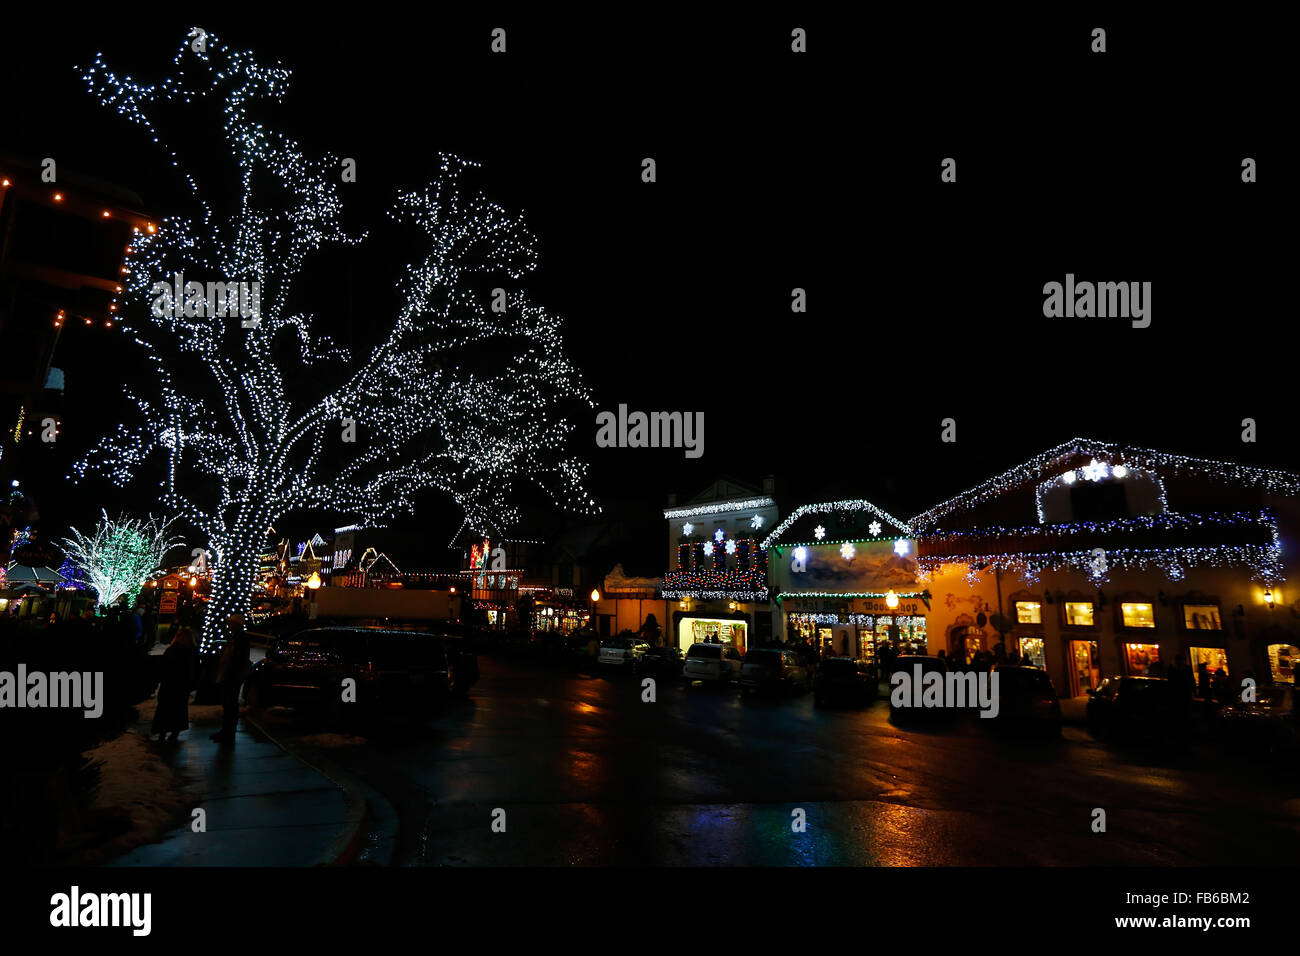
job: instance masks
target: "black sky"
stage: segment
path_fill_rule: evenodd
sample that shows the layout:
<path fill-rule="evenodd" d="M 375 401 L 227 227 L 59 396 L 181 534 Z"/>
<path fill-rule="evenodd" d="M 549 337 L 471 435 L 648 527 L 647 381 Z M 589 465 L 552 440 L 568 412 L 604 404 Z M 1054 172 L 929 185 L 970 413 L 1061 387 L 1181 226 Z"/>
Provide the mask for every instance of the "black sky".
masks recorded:
<path fill-rule="evenodd" d="M 412 13 L 277 23 L 240 14 L 67 22 L 56 32 L 21 26 L 7 38 L 2 148 L 29 156 L 60 155 L 69 167 L 130 187 L 161 214 L 175 193 L 147 162 L 138 132 L 93 103 L 72 68 L 102 49 L 123 73 L 161 77 L 191 22 L 295 71 L 283 125 L 308 149 L 357 157 L 360 179 L 349 196 L 359 222 L 374 223 L 397 188 L 426 182 L 442 150 L 482 162 L 480 184 L 497 201 L 526 210 L 541 247 L 532 294 L 568 319 L 568 344 L 595 397 L 591 423 L 580 428 L 596 497 L 654 517 L 670 490 L 689 496 L 721 474 L 750 479 L 775 473 L 789 502 L 862 495 L 902 518 L 1074 435 L 1299 469 L 1293 411 L 1291 249 L 1283 244 L 1295 195 L 1284 156 L 1277 32 L 1260 25 L 1136 24 L 1111 17 L 1106 55 L 1088 53 L 1090 18 L 850 21 L 798 7 L 789 13 L 531 19 Z M 138 360 L 69 334 L 54 363 L 69 370 L 68 432 L 87 437 L 121 413 L 100 399 L 137 373 Z M 1153 282 L 1153 325 L 1140 331 L 1119 320 L 1045 320 L 1041 286 L 1070 272 L 1081 279 Z M 595 410 L 703 410 L 707 453 L 690 461 L 680 451 L 596 449 Z M 342 327 L 364 328 L 392 311 L 390 288 L 412 253 L 379 239 L 341 272 L 328 309 Z M 411 527 L 441 548 L 460 519 L 431 499 Z M 54 487 L 41 497 L 47 519 L 79 522 L 101 492 L 74 501 Z M 789 54 L 790 26 L 809 29 L 810 53 Z M 490 28 L 508 28 L 508 54 L 488 53 Z M 1261 182 L 1240 183 L 1241 157 L 1257 158 Z M 790 314 L 790 288 L 808 289 L 809 313 Z M 939 183 L 939 161 L 957 157 L 958 183 Z M 656 158 L 659 182 L 640 182 L 640 159 Z M 1243 417 L 1258 421 L 1258 444 L 1239 441 Z M 941 419 L 957 419 L 957 443 L 940 442 Z"/>

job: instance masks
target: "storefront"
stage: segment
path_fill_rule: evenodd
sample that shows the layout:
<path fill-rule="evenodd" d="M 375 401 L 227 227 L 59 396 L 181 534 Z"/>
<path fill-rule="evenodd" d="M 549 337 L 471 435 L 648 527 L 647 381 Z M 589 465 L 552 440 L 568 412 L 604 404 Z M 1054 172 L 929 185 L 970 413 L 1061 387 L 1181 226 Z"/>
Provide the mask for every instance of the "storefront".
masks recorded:
<path fill-rule="evenodd" d="M 1085 696 L 1089 690 L 1095 689 L 1101 681 L 1101 668 L 1098 643 L 1094 640 L 1073 639 L 1069 641 L 1069 654 L 1071 694 L 1076 697 Z"/>
<path fill-rule="evenodd" d="M 719 643 L 735 647 L 743 655 L 748 647 L 749 621 L 744 615 L 729 617 L 715 617 L 679 612 L 674 615 L 678 645 L 685 652 L 694 643 Z"/>

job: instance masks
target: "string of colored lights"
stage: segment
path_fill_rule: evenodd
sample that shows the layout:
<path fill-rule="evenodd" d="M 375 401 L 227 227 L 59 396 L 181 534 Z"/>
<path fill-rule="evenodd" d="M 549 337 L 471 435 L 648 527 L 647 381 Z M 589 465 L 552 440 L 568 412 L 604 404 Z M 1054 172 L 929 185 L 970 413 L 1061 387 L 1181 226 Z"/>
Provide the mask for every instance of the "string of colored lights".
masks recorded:
<path fill-rule="evenodd" d="M 70 529 L 73 537 L 62 541 L 67 558 L 84 576 L 86 583 L 97 592 L 97 604 L 108 607 L 125 595 L 128 606 L 133 604 L 147 577 L 160 567 L 166 554 L 180 543 L 180 539 L 169 537 L 167 533 L 171 520 L 158 521 L 151 516 L 147 520 L 131 519 L 111 520 L 105 511 L 90 537 L 74 528 Z"/>

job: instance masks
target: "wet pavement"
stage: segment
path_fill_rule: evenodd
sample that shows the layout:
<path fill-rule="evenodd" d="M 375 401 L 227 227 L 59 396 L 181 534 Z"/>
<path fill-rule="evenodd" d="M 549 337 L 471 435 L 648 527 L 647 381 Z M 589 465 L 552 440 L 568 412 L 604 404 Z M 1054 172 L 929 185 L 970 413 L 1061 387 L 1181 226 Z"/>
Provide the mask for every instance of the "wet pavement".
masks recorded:
<path fill-rule="evenodd" d="M 810 695 L 775 700 L 742 697 L 737 690 L 659 680 L 655 703 L 643 702 L 639 678 L 586 676 L 539 663 L 485 658 L 470 699 L 417 726 L 366 729 L 366 741 L 326 735 L 294 711 L 274 711 L 268 724 L 286 747 L 346 769 L 392 804 L 398 828 L 392 862 L 401 865 L 1185 865 L 1291 863 L 1300 851 L 1300 775 L 1229 756 L 1210 743 L 1176 755 L 1098 742 L 1082 727 L 1067 726 L 1060 741 L 995 738 L 973 719 L 943 729 L 893 725 L 884 699 L 858 710 L 815 708 Z M 1092 832 L 1096 808 L 1106 811 L 1106 831 Z M 801 812 L 807 824 L 802 833 L 791 827 Z"/>

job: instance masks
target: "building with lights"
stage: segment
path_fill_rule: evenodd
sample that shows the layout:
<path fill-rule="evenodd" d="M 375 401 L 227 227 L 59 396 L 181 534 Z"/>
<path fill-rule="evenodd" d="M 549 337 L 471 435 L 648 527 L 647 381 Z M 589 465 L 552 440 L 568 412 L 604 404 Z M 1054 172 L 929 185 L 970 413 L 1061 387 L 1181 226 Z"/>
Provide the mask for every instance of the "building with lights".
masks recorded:
<path fill-rule="evenodd" d="M 998 643 L 1046 670 L 1060 694 L 1079 697 L 1111 675 L 1161 675 L 1174 665 L 1271 682 L 1294 683 L 1293 661 L 1300 657 L 1300 590 L 1286 583 L 1300 575 L 1295 549 L 1300 528 L 1300 475 L 1075 438 L 903 522 L 865 499 L 799 506 L 763 539 L 773 606 L 773 628 L 791 642 L 809 638 L 822 651 L 872 661 L 886 641 L 898 652 L 938 654 L 968 662 L 981 651 L 992 652 Z"/>
<path fill-rule="evenodd" d="M 677 602 L 670 624 L 664 624 L 668 641 L 684 649 L 697 642 L 720 642 L 734 645 L 743 652 L 748 645 L 770 642 L 772 633 L 768 577 L 768 554 L 762 542 L 779 518 L 772 477 L 764 478 L 762 491 L 729 479 L 720 479 L 687 502 L 679 505 L 674 495 L 663 512 L 668 534 L 668 569 L 662 577 L 661 598 Z"/>
<path fill-rule="evenodd" d="M 904 653 L 925 653 L 928 646 L 928 596 L 923 587 L 916 555 L 917 545 L 911 527 L 868 501 L 853 499 L 800 506 L 769 532 L 760 545 L 769 553 L 769 573 L 773 602 L 773 629 L 791 644 L 807 639 L 822 654 L 874 661 L 884 641 Z"/>
<path fill-rule="evenodd" d="M 1075 438 L 934 507 L 909 521 L 917 535 L 920 582 L 932 596 L 929 623 L 931 652 L 970 655 L 1004 636 L 1007 651 L 1017 650 L 1047 670 L 1060 694 L 1080 696 L 1106 675 L 1162 675 L 1170 665 L 1205 666 L 1209 676 L 1222 667 L 1235 679 L 1252 673 L 1260 682 L 1294 682 L 1292 662 L 1300 653 L 1300 591 L 1292 593 L 1300 568 L 1295 549 L 1300 523 L 1300 475 Z"/>
<path fill-rule="evenodd" d="M 34 488 L 45 482 L 54 443 L 62 432 L 64 372 L 52 365 L 59 342 L 68 335 L 112 332 L 132 234 L 153 226 L 139 210 L 143 202 L 133 192 L 69 171 L 0 153 L 0 338 L 4 343 L 0 374 L 0 486 L 8 490 L 16 480 Z M 9 501 L 0 499 L 0 566 L 5 562 L 16 519 Z"/>

